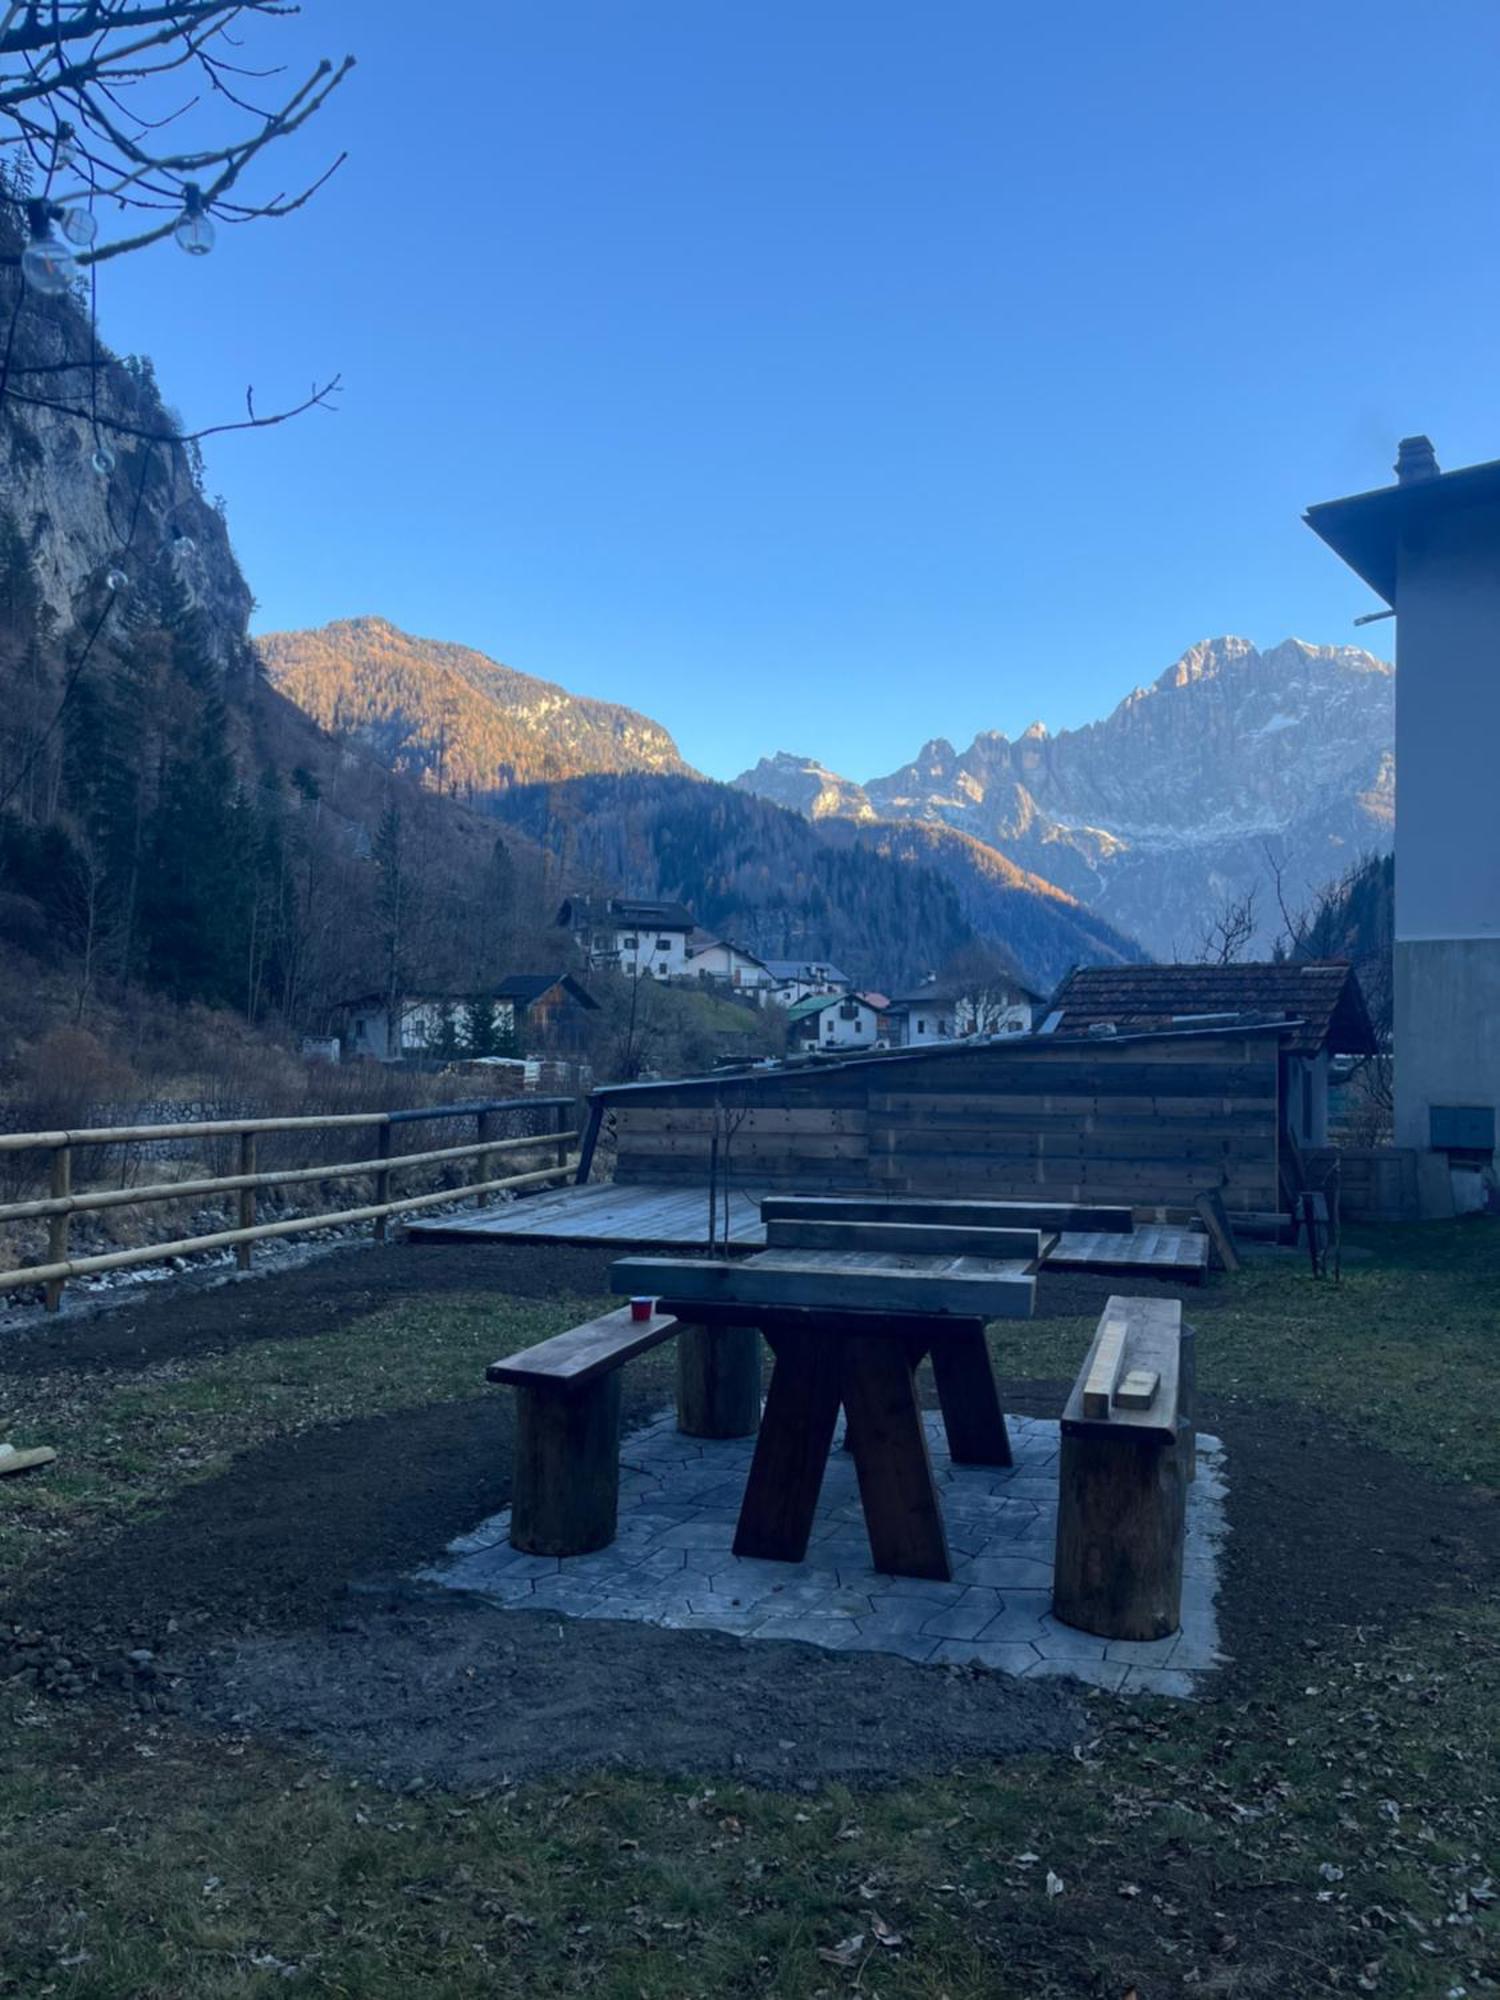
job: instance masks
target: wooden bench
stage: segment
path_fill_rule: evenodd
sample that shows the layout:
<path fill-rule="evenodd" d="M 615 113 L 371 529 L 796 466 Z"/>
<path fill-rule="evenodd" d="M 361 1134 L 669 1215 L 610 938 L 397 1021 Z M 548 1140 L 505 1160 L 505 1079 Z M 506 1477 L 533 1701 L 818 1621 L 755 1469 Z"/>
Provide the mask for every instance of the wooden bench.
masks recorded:
<path fill-rule="evenodd" d="M 1110 1297 L 1063 1414 L 1053 1604 L 1057 1619 L 1102 1637 L 1153 1641 L 1179 1629 L 1187 1484 L 1192 1472 L 1192 1333 L 1182 1327 L 1180 1300 Z"/>
<path fill-rule="evenodd" d="M 616 1533 L 619 1478 L 621 1371 L 625 1363 L 679 1333 L 678 1319 L 655 1312 L 646 1322 L 633 1320 L 628 1306 L 571 1329 L 489 1366 L 486 1379 L 517 1389 L 517 1415 L 512 1494 L 511 1544 L 520 1551 L 549 1556 L 580 1555 L 609 1545 Z"/>

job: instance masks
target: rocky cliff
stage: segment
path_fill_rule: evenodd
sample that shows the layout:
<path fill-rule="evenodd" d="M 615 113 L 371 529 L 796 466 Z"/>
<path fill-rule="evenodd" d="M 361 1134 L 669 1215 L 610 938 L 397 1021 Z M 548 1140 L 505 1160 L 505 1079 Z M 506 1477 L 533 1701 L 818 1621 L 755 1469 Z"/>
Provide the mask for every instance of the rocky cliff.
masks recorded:
<path fill-rule="evenodd" d="M 573 695 L 561 687 L 510 668 L 469 647 L 407 634 L 381 617 L 366 617 L 334 622 L 316 630 L 270 634 L 256 642 L 269 681 L 327 729 L 366 748 L 389 768 L 476 803 L 513 785 L 556 780 L 596 772 L 688 773 L 671 735 L 650 719 L 623 705 Z"/>
<path fill-rule="evenodd" d="M 986 731 L 961 753 L 943 739 L 930 740 L 908 766 L 862 786 L 809 761 L 782 754 L 741 775 L 736 784 L 815 817 L 936 822 L 964 830 L 1018 865 L 1064 889 L 1161 956 L 1194 951 L 1208 915 L 1227 898 L 1258 889 L 1263 945 L 1279 925 L 1266 849 L 1285 867 L 1285 888 L 1299 902 L 1365 851 L 1389 848 L 1394 816 L 1394 674 L 1389 665 L 1354 647 L 1316 647 L 1293 639 L 1262 653 L 1242 639 L 1222 638 L 1195 645 L 1150 685 L 1135 689 L 1103 721 L 1054 735 L 1036 723 L 1017 739 Z"/>

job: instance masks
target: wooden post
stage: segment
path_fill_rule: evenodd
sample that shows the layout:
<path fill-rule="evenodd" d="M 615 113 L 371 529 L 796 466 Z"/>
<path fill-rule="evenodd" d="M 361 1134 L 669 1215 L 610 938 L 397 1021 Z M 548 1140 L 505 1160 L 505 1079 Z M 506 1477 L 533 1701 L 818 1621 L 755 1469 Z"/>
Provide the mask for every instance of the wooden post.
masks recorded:
<path fill-rule="evenodd" d="M 374 1199 L 376 1204 L 384 1204 L 390 1201 L 391 1174 L 388 1167 L 383 1167 L 376 1172 L 374 1179 Z M 388 1122 L 379 1127 L 376 1157 L 382 1161 L 389 1161 L 391 1149 L 391 1128 Z M 373 1232 L 375 1241 L 384 1242 L 387 1238 L 388 1218 L 383 1213 L 374 1220 Z"/>
<path fill-rule="evenodd" d="M 614 1368 L 575 1389 L 546 1384 L 517 1388 L 511 1543 L 518 1551 L 547 1556 L 577 1555 L 603 1548 L 614 1540 L 617 1519 L 621 1391 L 621 1369 Z"/>
<path fill-rule="evenodd" d="M 677 1341 L 677 1403 L 679 1432 L 695 1437 L 730 1438 L 754 1435 L 759 1428 L 761 1404 L 761 1339 L 754 1327 L 683 1325 Z"/>
<path fill-rule="evenodd" d="M 67 1198 L 71 1193 L 71 1147 L 64 1145 L 53 1148 L 48 1191 L 53 1199 Z M 50 1217 L 48 1223 L 48 1261 L 53 1263 L 67 1260 L 69 1247 L 70 1215 L 64 1212 Z M 58 1278 L 47 1282 L 44 1294 L 45 1309 L 50 1313 L 59 1312 L 66 1279 Z"/>
<path fill-rule="evenodd" d="M 487 1152 L 481 1152 L 476 1157 L 475 1179 L 482 1183 L 494 1177 L 493 1156 Z M 481 1143 L 492 1136 L 492 1114 L 487 1111 L 480 1111 L 476 1118 L 476 1137 Z M 482 1209 L 488 1206 L 491 1198 L 487 1193 L 480 1191 L 475 1194 L 475 1207 Z"/>
<path fill-rule="evenodd" d="M 239 1174 L 250 1175 L 256 1173 L 257 1144 L 254 1132 L 242 1132 L 239 1141 Z M 238 1190 L 238 1226 L 242 1229 L 254 1228 L 256 1219 L 256 1191 L 252 1186 Z M 248 1271 L 251 1267 L 254 1243 L 248 1241 L 235 1245 L 236 1265 L 242 1271 Z"/>
<path fill-rule="evenodd" d="M 1061 1446 L 1053 1612 L 1060 1621 L 1111 1640 L 1156 1640 L 1179 1629 L 1185 1521 L 1185 1475 L 1183 1455 L 1177 1444 L 1101 1430 L 1072 1435 L 1065 1427 Z"/>

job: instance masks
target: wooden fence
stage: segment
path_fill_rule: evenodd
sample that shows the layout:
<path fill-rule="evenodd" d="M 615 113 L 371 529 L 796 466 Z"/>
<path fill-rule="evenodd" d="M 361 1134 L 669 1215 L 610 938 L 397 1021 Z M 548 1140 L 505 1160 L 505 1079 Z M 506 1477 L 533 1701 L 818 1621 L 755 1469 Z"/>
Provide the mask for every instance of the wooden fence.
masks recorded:
<path fill-rule="evenodd" d="M 483 1207 L 495 1192 L 536 1187 L 570 1177 L 576 1164 L 571 1151 L 580 1133 L 564 1127 L 577 1106 L 571 1097 L 516 1097 L 414 1109 L 298 1117 L 252 1118 L 0 1135 L 0 1153 L 39 1151 L 49 1155 L 48 1196 L 0 1205 L 0 1223 L 46 1219 L 49 1249 L 46 1262 L 0 1272 L 0 1292 L 41 1284 L 48 1311 L 57 1311 L 67 1279 L 172 1259 L 201 1251 L 233 1247 L 240 1270 L 249 1269 L 256 1241 L 368 1221 L 382 1240 L 389 1217 L 469 1196 Z M 82 1257 L 69 1256 L 70 1225 L 73 1215 L 186 1198 L 211 1198 L 237 1196 L 237 1227 L 180 1239 Z M 75 1155 L 80 1149 L 148 1145 L 157 1141 L 227 1139 L 238 1141 L 237 1173 L 139 1186 L 73 1190 Z M 375 1130 L 374 1156 L 260 1171 L 256 1160 L 262 1135 L 354 1130 Z M 374 1199 L 361 1206 L 262 1223 L 255 1222 L 258 1190 L 351 1177 L 369 1177 Z M 469 1143 L 405 1153 L 392 1152 L 392 1133 L 402 1125 L 472 1118 L 476 1137 Z M 475 1159 L 474 1178 L 459 1186 L 392 1198 L 392 1178 L 412 1169 Z M 497 1176 L 496 1161 L 526 1152 L 556 1152 L 554 1165 Z M 499 1121 L 519 1112 L 540 1113 L 551 1129 L 503 1137 Z"/>
<path fill-rule="evenodd" d="M 1095 1037 L 1032 1037 L 932 1047 L 774 1072 L 598 1090 L 593 1104 L 614 1118 L 617 1182 L 697 1184 L 724 1174 L 743 1187 L 1103 1202 L 1191 1210 L 1199 1192 L 1216 1189 L 1233 1213 L 1269 1213 L 1278 1209 L 1279 1032 L 1266 1028 Z"/>

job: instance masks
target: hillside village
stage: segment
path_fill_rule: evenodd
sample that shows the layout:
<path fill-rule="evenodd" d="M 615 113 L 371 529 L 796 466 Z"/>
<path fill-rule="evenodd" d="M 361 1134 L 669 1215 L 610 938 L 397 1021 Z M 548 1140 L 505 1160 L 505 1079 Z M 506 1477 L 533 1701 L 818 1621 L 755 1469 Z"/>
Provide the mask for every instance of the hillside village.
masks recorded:
<path fill-rule="evenodd" d="M 556 1082 L 559 1062 L 586 1065 L 602 1006 L 589 981 L 645 982 L 681 996 L 733 1002 L 759 1014 L 767 1034 L 757 1038 L 760 1049 L 796 1057 L 915 1046 L 970 1037 L 1029 1032 L 1044 997 L 990 956 L 978 952 L 958 961 L 943 978 L 935 971 L 910 992 L 889 995 L 856 983 L 832 962 L 804 959 L 765 959 L 703 928 L 684 904 L 610 896 L 569 898 L 557 912 L 559 969 L 514 974 L 483 991 L 363 996 L 337 1009 L 341 1029 L 320 1051 L 332 1058 L 482 1064 L 538 1079 L 543 1062 Z M 725 1034 L 718 1062 L 744 1061 L 733 1034 Z"/>

